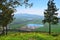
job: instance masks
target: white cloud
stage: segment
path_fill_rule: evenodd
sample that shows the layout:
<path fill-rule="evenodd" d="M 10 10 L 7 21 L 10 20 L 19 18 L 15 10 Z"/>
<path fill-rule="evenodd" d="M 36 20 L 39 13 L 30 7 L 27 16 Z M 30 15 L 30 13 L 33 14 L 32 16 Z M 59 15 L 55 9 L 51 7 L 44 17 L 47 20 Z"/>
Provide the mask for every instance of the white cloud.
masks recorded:
<path fill-rule="evenodd" d="M 44 16 L 43 15 L 44 10 L 38 9 L 22 9 L 20 10 L 19 8 L 15 14 L 18 13 L 20 13 L 25 14 L 23 13 L 31 14 L 40 15 Z"/>
<path fill-rule="evenodd" d="M 58 17 L 60 17 L 60 10 L 56 13 L 58 13 Z"/>
<path fill-rule="evenodd" d="M 19 14 L 19 13 L 23 14 L 27 14 L 25 13 L 30 14 L 40 15 L 43 16 L 44 14 L 44 9 L 20 9 L 22 10 L 18 9 L 17 8 L 17 12 L 15 12 L 15 14 Z M 60 10 L 56 13 L 58 13 L 58 16 L 60 16 Z"/>

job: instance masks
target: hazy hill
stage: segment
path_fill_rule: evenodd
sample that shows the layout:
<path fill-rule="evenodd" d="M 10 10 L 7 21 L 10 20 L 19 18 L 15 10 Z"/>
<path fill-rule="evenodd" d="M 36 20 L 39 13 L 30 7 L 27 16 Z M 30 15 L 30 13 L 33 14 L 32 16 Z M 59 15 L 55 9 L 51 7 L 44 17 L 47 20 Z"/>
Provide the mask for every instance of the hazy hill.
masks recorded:
<path fill-rule="evenodd" d="M 43 16 L 36 15 L 32 14 L 16 14 L 13 16 L 17 19 L 18 18 L 38 18 L 43 19 Z"/>
<path fill-rule="evenodd" d="M 9 26 L 13 28 L 19 27 L 25 25 L 29 23 L 35 23 L 39 24 L 42 23 L 43 17 L 43 16 L 36 15 L 30 14 L 15 14 L 14 17 L 15 19 L 14 20 Z"/>
<path fill-rule="evenodd" d="M 14 17 L 14 19 L 15 17 L 14 22 L 18 22 L 31 20 L 37 20 L 38 19 L 43 20 L 43 16 L 34 15 L 30 14 L 15 14 Z"/>

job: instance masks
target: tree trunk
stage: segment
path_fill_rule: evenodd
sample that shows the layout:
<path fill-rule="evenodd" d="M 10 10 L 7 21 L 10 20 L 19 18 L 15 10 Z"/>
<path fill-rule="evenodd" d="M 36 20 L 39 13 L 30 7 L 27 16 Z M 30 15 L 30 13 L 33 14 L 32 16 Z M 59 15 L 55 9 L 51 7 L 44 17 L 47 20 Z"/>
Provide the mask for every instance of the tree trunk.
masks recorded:
<path fill-rule="evenodd" d="M 6 27 L 6 36 L 8 31 L 7 29 L 7 25 Z"/>
<path fill-rule="evenodd" d="M 4 31 L 4 25 L 3 27 L 2 34 L 6 33 Z"/>
<path fill-rule="evenodd" d="M 49 23 L 49 34 L 51 34 L 51 23 Z"/>

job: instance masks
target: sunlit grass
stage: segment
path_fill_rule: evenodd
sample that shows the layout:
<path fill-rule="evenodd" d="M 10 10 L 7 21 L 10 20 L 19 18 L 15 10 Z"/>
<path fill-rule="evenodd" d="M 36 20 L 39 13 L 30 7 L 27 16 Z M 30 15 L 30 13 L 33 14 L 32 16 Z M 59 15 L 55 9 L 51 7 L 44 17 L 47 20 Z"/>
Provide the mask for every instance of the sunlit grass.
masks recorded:
<path fill-rule="evenodd" d="M 33 32 L 32 34 L 32 32 L 28 33 L 27 32 L 23 33 L 17 32 L 16 33 L 10 32 L 12 33 L 8 33 L 8 35 L 2 36 L 0 36 L 0 40 L 55 40 L 57 38 L 58 40 L 59 40 L 59 36 L 58 38 L 56 37 L 56 38 L 52 36 L 47 34 L 41 33 L 37 33 Z"/>

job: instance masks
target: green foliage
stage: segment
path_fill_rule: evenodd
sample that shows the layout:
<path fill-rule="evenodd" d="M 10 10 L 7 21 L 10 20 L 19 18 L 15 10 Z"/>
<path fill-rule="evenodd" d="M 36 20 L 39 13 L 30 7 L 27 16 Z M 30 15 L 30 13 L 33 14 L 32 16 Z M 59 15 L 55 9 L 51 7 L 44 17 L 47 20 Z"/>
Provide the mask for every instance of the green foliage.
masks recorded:
<path fill-rule="evenodd" d="M 13 18 L 14 14 L 13 13 L 15 12 L 15 8 L 20 5 L 21 7 L 22 5 L 29 6 L 27 5 L 32 6 L 32 4 L 30 4 L 29 5 L 28 0 L 0 0 L 0 10 L 2 10 L 2 12 L 0 12 L 0 17 L 1 15 L 0 20 L 0 26 L 2 26 L 3 28 L 3 33 L 4 31 L 4 27 L 6 27 L 7 28 L 7 25 L 13 21 Z M 8 29 L 6 29 L 6 30 L 7 30 Z"/>
<path fill-rule="evenodd" d="M 10 23 L 10 22 L 13 18 L 13 17 L 12 13 L 13 14 L 15 10 L 15 6 L 16 8 L 19 4 L 20 6 L 24 4 L 24 5 L 28 6 L 26 5 L 31 5 L 29 4 L 28 4 L 28 0 L 0 0 L 0 10 L 2 10 L 2 12 L 0 14 L 3 14 L 0 16 L 4 16 L 0 18 L 4 18 L 0 20 L 4 21 L 0 23 L 5 24 L 6 24 L 6 25 Z M 8 22 L 8 20 L 9 20 L 9 21 Z M 7 22 L 6 23 L 6 21 L 7 21 Z"/>
<path fill-rule="evenodd" d="M 47 23 L 57 24 L 58 22 L 58 18 L 57 17 L 58 13 L 55 13 L 59 10 L 56 8 L 54 1 L 53 3 L 54 0 L 49 0 L 48 2 L 48 6 L 47 10 L 45 10 L 44 14 L 44 18 L 43 23 L 49 22 Z"/>
<path fill-rule="evenodd" d="M 47 21 L 49 24 L 49 34 L 51 34 L 51 24 L 57 24 L 58 22 L 58 16 L 57 18 L 58 13 L 56 13 L 58 10 L 56 7 L 55 3 L 53 1 L 55 0 L 49 0 L 47 6 L 49 7 L 45 10 L 44 14 L 44 18 L 43 23 L 45 24 Z"/>

